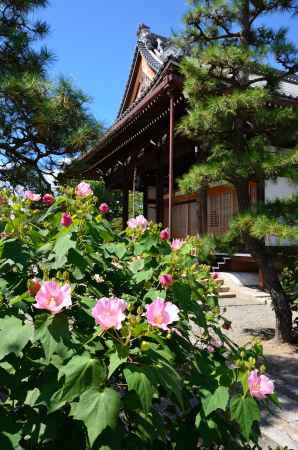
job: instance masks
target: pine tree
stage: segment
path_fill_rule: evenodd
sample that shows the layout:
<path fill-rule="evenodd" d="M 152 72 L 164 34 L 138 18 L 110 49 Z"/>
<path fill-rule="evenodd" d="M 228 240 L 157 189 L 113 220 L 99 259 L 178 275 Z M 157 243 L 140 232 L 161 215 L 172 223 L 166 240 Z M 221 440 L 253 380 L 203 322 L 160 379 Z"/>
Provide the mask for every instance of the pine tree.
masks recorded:
<path fill-rule="evenodd" d="M 47 0 L 0 0 L 0 180 L 11 185 L 37 186 L 41 190 L 50 188 L 49 179 L 58 174 L 66 157 L 71 157 L 85 151 L 97 140 L 102 128 L 88 112 L 87 106 L 90 99 L 82 92 L 74 87 L 70 81 L 61 78 L 56 84 L 49 80 L 47 74 L 48 65 L 53 62 L 53 55 L 44 47 L 38 47 L 38 41 L 47 35 L 48 27 L 46 23 L 39 21 L 33 22 L 31 19 L 36 9 L 47 5 Z"/>
<path fill-rule="evenodd" d="M 232 185 L 236 191 L 239 213 L 232 222 L 228 236 L 231 240 L 240 237 L 242 242 L 255 258 L 264 276 L 264 282 L 271 295 L 276 316 L 277 331 L 276 339 L 289 342 L 292 338 L 292 316 L 289 300 L 282 288 L 276 263 L 276 249 L 268 244 L 268 237 L 298 239 L 298 199 L 294 197 L 286 201 L 278 201 L 268 204 L 260 197 L 257 205 L 252 206 L 249 197 L 249 182 L 254 179 L 261 188 L 266 180 L 284 176 L 298 182 L 298 108 L 280 95 L 280 83 L 288 76 L 298 71 L 298 51 L 288 39 L 286 29 L 282 27 L 276 30 L 262 23 L 262 18 L 276 12 L 294 14 L 298 13 L 298 3 L 292 0 L 191 0 L 189 10 L 185 17 L 185 30 L 179 38 L 180 43 L 188 52 L 181 64 L 181 70 L 185 78 L 184 93 L 188 103 L 188 113 L 181 122 L 179 128 L 180 132 L 200 143 L 200 160 L 180 181 L 180 187 L 185 191 L 195 191 L 200 187 L 222 182 Z M 279 255 L 286 258 L 287 254 L 280 246 Z"/>

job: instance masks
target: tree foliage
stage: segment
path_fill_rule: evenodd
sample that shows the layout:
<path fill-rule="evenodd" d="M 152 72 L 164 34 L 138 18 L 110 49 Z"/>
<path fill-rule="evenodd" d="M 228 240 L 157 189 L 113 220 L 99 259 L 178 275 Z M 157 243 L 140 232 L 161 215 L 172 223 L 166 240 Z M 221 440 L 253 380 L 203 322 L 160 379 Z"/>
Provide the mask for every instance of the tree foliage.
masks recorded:
<path fill-rule="evenodd" d="M 264 238 L 271 234 L 281 239 L 287 238 L 295 239 L 297 235 L 297 214 L 293 219 L 293 212 L 297 210 L 297 199 L 291 199 L 294 210 L 289 207 L 290 201 L 264 204 L 264 199 L 259 194 L 259 205 L 251 205 L 249 197 L 249 181 L 257 182 L 260 194 L 266 181 L 284 177 L 294 182 L 298 180 L 298 109 L 282 91 L 283 83 L 298 70 L 298 51 L 287 37 L 287 30 L 283 27 L 275 29 L 261 22 L 265 15 L 277 12 L 296 14 L 298 10 L 297 2 L 292 0 L 273 0 L 257 2 L 251 0 L 231 1 L 219 0 L 205 1 L 191 0 L 190 8 L 185 17 L 185 30 L 180 37 L 180 44 L 186 49 L 187 55 L 181 63 L 181 70 L 185 78 L 184 93 L 188 103 L 188 112 L 179 125 L 180 132 L 200 143 L 199 162 L 179 181 L 183 191 L 195 191 L 200 186 L 216 183 L 232 184 L 236 191 L 240 216 L 233 221 L 231 237 L 241 234 L 244 246 L 253 254 L 264 273 L 266 286 L 273 296 L 275 310 L 279 318 L 284 324 L 284 330 L 279 329 L 285 341 L 289 339 L 291 320 L 288 302 L 280 285 L 276 271 L 268 261 L 273 258 Z M 278 214 L 271 214 L 275 210 L 280 207 Z"/>
<path fill-rule="evenodd" d="M 54 83 L 48 79 L 47 68 L 54 58 L 45 47 L 38 47 L 38 41 L 48 33 L 48 25 L 39 21 L 33 22 L 30 18 L 37 8 L 46 7 L 46 0 L 2 0 L 0 4 L 0 180 L 14 185 L 21 184 L 45 189 L 49 187 L 49 178 L 55 177 L 62 166 L 64 160 L 85 151 L 97 140 L 102 128 L 88 112 L 87 105 L 90 100 L 83 92 L 73 86 L 71 82 L 63 78 Z"/>

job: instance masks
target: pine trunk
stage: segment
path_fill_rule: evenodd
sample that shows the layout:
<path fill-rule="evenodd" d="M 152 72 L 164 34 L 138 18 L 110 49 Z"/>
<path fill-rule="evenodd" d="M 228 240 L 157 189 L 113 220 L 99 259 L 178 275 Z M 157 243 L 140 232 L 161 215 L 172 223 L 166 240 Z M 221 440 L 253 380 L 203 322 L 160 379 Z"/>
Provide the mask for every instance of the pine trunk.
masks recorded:
<path fill-rule="evenodd" d="M 257 262 L 263 273 L 265 287 L 269 292 L 271 296 L 276 318 L 276 326 L 275 339 L 279 342 L 291 342 L 293 337 L 293 328 L 292 313 L 289 300 L 280 283 L 278 273 L 274 265 L 274 260 L 270 251 L 266 246 L 264 241 L 263 241 L 247 235 L 243 237 L 248 249 Z M 238 202 L 239 212 L 242 213 L 249 210 L 250 206 L 248 190 L 248 182 L 236 187 Z"/>

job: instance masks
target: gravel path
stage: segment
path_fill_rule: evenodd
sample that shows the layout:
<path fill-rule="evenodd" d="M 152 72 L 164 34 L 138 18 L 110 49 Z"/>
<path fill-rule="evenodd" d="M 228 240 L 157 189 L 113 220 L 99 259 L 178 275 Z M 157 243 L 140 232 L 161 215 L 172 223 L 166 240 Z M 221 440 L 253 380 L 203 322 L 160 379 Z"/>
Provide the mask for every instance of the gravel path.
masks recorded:
<path fill-rule="evenodd" d="M 223 309 L 227 308 L 223 315 L 232 322 L 232 329 L 227 333 L 230 338 L 239 344 L 242 345 L 250 341 L 253 336 L 256 336 L 266 340 L 271 339 L 274 335 L 275 320 L 274 313 L 270 304 L 263 304 L 254 300 L 242 302 L 238 297 L 230 299 L 221 299 L 220 303 Z"/>
<path fill-rule="evenodd" d="M 239 344 L 242 345 L 250 341 L 253 336 L 259 337 L 262 341 L 264 349 L 264 354 L 268 364 L 270 376 L 274 379 L 277 393 L 281 403 L 281 409 L 275 409 L 273 415 L 268 416 L 264 413 L 262 430 L 264 438 L 262 448 L 267 449 L 270 445 L 274 450 L 278 445 L 282 447 L 286 446 L 291 450 L 298 450 L 298 347 L 285 344 L 281 344 L 277 345 L 272 338 L 274 336 L 275 318 L 274 313 L 270 304 L 263 304 L 257 300 L 253 300 L 248 302 L 236 297 L 231 299 L 223 299 L 219 301 L 223 310 L 225 309 L 224 316 L 232 322 L 232 329 L 226 333 L 230 338 Z"/>

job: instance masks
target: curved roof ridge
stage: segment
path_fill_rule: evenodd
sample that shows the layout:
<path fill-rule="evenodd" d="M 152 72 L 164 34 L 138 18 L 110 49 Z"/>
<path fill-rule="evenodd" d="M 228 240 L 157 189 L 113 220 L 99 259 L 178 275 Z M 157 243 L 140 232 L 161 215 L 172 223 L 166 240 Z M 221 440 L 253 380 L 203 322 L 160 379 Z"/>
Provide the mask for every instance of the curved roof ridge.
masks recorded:
<path fill-rule="evenodd" d="M 158 72 L 164 67 L 170 56 L 168 51 L 171 46 L 171 42 L 170 39 L 158 34 L 151 32 L 149 27 L 144 25 L 140 25 L 138 33 L 138 37 L 132 62 L 127 82 L 126 83 L 124 93 L 117 115 L 116 120 L 126 111 L 123 110 L 129 90 L 131 86 L 132 78 L 135 68 L 139 53 L 143 56 L 148 65 L 155 73 L 154 80 Z M 140 29 L 145 29 L 146 33 L 140 33 Z M 164 58 L 161 56 L 164 52 Z"/>

